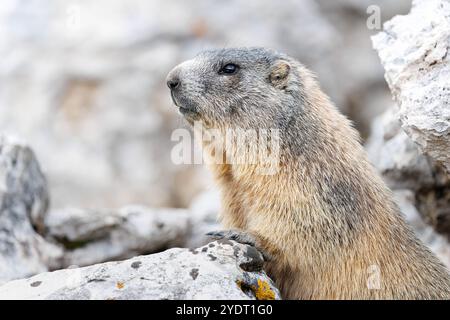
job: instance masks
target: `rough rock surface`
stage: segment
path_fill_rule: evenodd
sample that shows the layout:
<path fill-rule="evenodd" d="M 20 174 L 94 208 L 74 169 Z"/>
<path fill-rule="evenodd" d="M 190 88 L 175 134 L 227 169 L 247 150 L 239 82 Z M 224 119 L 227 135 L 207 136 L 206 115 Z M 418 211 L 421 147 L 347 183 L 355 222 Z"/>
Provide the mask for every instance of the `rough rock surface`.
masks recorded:
<path fill-rule="evenodd" d="M 69 209 L 52 211 L 46 220 L 47 237 L 55 239 L 65 247 L 64 254 L 61 264 L 62 268 L 74 265 L 84 266 L 102 262 L 129 258 L 139 254 L 153 253 L 169 248 L 183 245 L 190 230 L 190 221 L 187 209 L 151 209 L 140 206 L 129 206 L 116 210 L 95 210 Z"/>
<path fill-rule="evenodd" d="M 194 250 L 182 249 L 172 249 L 156 254 L 145 256 L 139 256 L 126 261 L 105 263 L 82 268 L 69 269 L 40 274 L 30 278 L 10 282 L 0 287 L 0 299 L 227 299 L 281 299 L 278 290 L 274 287 L 272 282 L 261 269 L 262 263 L 262 255 L 252 247 L 228 241 L 216 241 Z"/>
<path fill-rule="evenodd" d="M 48 270 L 49 266 L 57 265 L 61 252 L 59 248 L 46 242 L 36 231 L 42 229 L 46 211 L 48 206 L 48 197 L 46 180 L 41 171 L 38 163 L 31 149 L 13 139 L 0 135 L 0 283 L 11 279 L 20 278 Z"/>
<path fill-rule="evenodd" d="M 404 16 L 397 16 L 384 24 L 384 31 L 373 37 L 373 44 L 378 53 L 385 70 L 385 77 L 399 107 L 398 116 L 405 131 L 412 140 L 419 145 L 420 150 L 424 152 L 443 165 L 450 174 L 450 25 L 450 0 L 414 0 L 411 12 Z"/>
<path fill-rule="evenodd" d="M 372 133 L 367 145 L 370 158 L 393 190 L 407 189 L 413 192 L 412 203 L 425 221 L 437 231 L 449 237 L 450 232 L 450 59 L 448 53 L 450 46 L 450 0 L 415 0 L 409 15 L 397 16 L 384 24 L 384 31 L 373 37 L 373 45 L 377 51 L 385 70 L 385 76 L 397 105 L 373 122 Z"/>
<path fill-rule="evenodd" d="M 427 156 L 421 153 L 417 146 L 402 129 L 400 122 L 396 116 L 395 107 L 393 107 L 374 120 L 370 137 L 367 141 L 366 147 L 370 160 L 384 177 L 390 188 L 395 189 L 410 189 L 416 191 L 425 187 L 429 188 L 433 187 L 439 182 L 435 174 L 436 168 L 432 160 Z"/>

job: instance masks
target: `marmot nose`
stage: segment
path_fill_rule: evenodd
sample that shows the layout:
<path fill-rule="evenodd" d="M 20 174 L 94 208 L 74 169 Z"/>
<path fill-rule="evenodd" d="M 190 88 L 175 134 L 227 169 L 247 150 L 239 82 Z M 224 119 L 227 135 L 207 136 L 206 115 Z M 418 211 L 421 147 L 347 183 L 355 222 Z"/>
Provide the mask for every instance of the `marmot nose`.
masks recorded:
<path fill-rule="evenodd" d="M 178 78 L 171 78 L 167 80 L 167 84 L 170 89 L 173 90 L 177 88 L 178 87 L 179 87 L 180 82 Z"/>

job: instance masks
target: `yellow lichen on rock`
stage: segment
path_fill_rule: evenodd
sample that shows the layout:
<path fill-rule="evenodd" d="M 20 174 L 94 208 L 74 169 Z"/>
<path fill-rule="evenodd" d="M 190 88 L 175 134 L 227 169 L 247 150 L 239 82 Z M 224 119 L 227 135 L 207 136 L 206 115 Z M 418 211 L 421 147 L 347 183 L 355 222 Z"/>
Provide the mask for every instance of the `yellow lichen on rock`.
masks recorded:
<path fill-rule="evenodd" d="M 240 289 L 244 291 L 244 289 L 251 290 L 255 296 L 256 300 L 275 300 L 275 292 L 271 289 L 270 284 L 266 281 L 259 279 L 258 279 L 256 285 L 249 285 L 242 281 L 237 279 L 236 283 Z"/>
<path fill-rule="evenodd" d="M 124 287 L 124 283 L 122 282 L 118 282 L 117 281 L 116 286 L 118 289 L 123 289 Z"/>
<path fill-rule="evenodd" d="M 256 298 L 259 300 L 274 300 L 275 298 L 275 293 L 271 288 L 268 282 L 267 282 L 260 279 L 257 280 L 258 284 L 255 290 L 254 290 Z"/>

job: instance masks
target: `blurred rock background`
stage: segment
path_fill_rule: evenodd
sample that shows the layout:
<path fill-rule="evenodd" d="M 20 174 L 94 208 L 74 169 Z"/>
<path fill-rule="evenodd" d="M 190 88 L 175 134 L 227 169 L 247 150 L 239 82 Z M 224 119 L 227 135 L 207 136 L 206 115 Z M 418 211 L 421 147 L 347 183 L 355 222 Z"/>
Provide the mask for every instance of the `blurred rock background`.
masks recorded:
<path fill-rule="evenodd" d="M 170 158 L 170 152 L 175 143 L 170 140 L 172 130 L 184 125 L 172 104 L 164 80 L 169 70 L 178 63 L 209 47 L 238 46 L 263 46 L 272 47 L 296 57 L 317 73 L 323 88 L 347 115 L 354 120 L 363 137 L 367 137 L 371 120 L 392 104 L 391 99 L 376 52 L 372 49 L 369 36 L 380 30 L 370 30 L 366 25 L 368 5 L 378 4 L 383 22 L 395 15 L 409 12 L 410 1 L 302 0 L 277 1 L 265 0 L 235 1 L 210 0 L 206 1 L 86 0 L 56 1 L 28 0 L 3 0 L 0 9 L 0 129 L 4 133 L 20 136 L 33 148 L 49 181 L 52 208 L 70 207 L 115 208 L 134 203 L 157 207 L 187 207 L 200 192 L 211 188 L 209 176 L 200 165 L 174 165 Z"/>

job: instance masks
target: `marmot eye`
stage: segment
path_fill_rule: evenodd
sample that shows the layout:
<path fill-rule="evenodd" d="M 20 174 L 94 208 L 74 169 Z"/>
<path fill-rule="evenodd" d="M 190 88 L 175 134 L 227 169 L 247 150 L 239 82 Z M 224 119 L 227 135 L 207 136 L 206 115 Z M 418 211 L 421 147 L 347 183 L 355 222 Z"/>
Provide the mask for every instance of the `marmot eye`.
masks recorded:
<path fill-rule="evenodd" d="M 239 67 L 236 65 L 232 63 L 228 63 L 230 64 L 227 64 L 220 69 L 219 74 L 233 74 L 237 71 Z"/>

